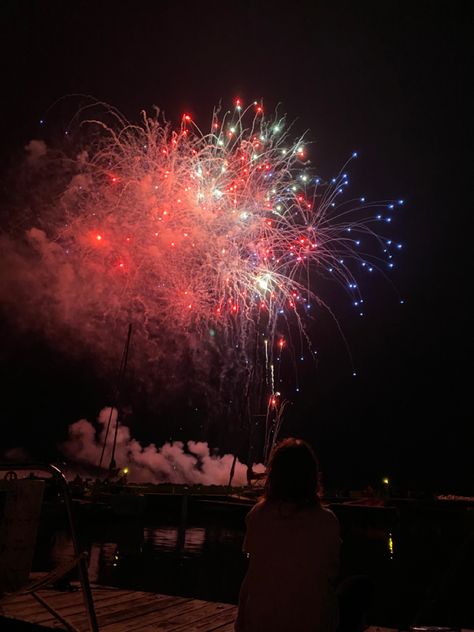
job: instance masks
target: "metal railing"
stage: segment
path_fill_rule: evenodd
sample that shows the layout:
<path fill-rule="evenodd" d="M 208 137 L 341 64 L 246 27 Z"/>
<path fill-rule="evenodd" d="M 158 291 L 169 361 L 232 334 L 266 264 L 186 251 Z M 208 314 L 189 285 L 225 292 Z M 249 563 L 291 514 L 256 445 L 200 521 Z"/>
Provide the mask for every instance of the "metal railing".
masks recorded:
<path fill-rule="evenodd" d="M 49 473 L 55 480 L 58 484 L 63 496 L 75 555 L 77 559 L 77 564 L 84 603 L 87 615 L 90 632 L 99 632 L 90 584 L 88 574 L 87 561 L 87 557 L 79 539 L 74 522 L 72 508 L 72 501 L 69 486 L 63 473 L 57 466 L 50 464 L 24 463 L 0 463 L 0 470 L 7 471 L 37 471 Z"/>

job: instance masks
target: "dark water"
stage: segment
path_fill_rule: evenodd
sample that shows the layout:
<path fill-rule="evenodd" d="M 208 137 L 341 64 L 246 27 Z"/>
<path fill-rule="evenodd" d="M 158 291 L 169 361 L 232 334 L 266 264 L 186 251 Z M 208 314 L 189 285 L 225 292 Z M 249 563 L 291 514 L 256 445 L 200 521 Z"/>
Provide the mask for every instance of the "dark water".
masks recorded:
<path fill-rule="evenodd" d="M 333 506 L 341 522 L 343 539 L 341 578 L 362 574 L 371 578 L 374 586 L 374 597 L 369 616 L 369 623 L 394 627 L 413 624 L 452 625 L 474 628 L 474 608 L 471 603 L 474 592 L 474 512 L 468 508 L 451 508 L 407 504 L 401 507 L 391 509 Z M 185 596 L 236 604 L 239 588 L 247 565 L 241 550 L 244 532 L 242 515 L 223 516 L 215 513 L 208 515 L 191 517 L 186 525 L 179 527 L 165 518 L 149 517 L 141 519 L 97 519 L 83 518 L 80 522 L 81 535 L 90 552 L 89 570 L 91 581 L 125 588 Z M 38 570 L 48 568 L 72 554 L 72 545 L 64 522 L 49 519 L 40 530 L 35 566 Z"/>

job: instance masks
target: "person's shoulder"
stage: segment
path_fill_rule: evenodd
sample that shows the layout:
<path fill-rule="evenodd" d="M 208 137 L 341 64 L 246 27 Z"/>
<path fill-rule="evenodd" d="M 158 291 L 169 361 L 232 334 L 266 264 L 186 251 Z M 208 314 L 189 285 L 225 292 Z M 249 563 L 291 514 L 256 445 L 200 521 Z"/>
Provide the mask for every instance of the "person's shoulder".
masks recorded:
<path fill-rule="evenodd" d="M 251 509 L 248 513 L 246 517 L 247 522 L 252 520 L 265 513 L 268 507 L 268 502 L 264 499 L 260 499 Z"/>
<path fill-rule="evenodd" d="M 255 504 L 250 511 L 248 515 L 253 514 L 251 515 L 255 515 L 263 512 L 267 509 L 268 503 L 263 497 L 262 499 L 258 500 Z"/>
<path fill-rule="evenodd" d="M 331 510 L 326 507 L 319 505 L 317 512 L 318 520 L 329 528 L 336 529 L 334 530 L 339 530 L 339 521 L 337 517 Z"/>

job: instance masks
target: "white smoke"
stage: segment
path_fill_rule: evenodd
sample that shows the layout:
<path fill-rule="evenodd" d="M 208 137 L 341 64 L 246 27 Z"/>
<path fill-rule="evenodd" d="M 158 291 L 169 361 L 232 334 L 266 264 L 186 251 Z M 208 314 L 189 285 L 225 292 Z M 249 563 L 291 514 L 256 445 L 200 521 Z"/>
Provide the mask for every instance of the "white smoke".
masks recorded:
<path fill-rule="evenodd" d="M 128 468 L 127 478 L 130 482 L 141 483 L 161 483 L 166 482 L 181 484 L 227 485 L 235 455 L 227 454 L 220 456 L 212 454 L 207 442 L 198 442 L 194 441 L 166 443 L 159 448 L 153 443 L 145 446 L 131 436 L 130 429 L 122 423 L 118 429 L 115 456 L 117 467 Z M 107 407 L 101 410 L 97 420 L 100 425 L 98 431 L 87 419 L 82 419 L 69 426 L 69 439 L 62 447 L 63 452 L 72 460 L 78 463 L 97 466 L 102 453 L 108 422 L 111 417 L 110 430 L 107 437 L 104 455 L 105 463 L 110 462 L 117 411 Z M 240 486 L 247 484 L 247 466 L 236 459 L 232 486 Z M 257 464 L 252 467 L 254 472 L 262 472 L 266 469 L 263 464 Z"/>
<path fill-rule="evenodd" d="M 41 140 L 37 140 L 33 139 L 24 147 L 27 153 L 27 163 L 31 166 L 35 166 L 40 158 L 44 157 L 47 153 L 47 147 L 45 142 Z"/>

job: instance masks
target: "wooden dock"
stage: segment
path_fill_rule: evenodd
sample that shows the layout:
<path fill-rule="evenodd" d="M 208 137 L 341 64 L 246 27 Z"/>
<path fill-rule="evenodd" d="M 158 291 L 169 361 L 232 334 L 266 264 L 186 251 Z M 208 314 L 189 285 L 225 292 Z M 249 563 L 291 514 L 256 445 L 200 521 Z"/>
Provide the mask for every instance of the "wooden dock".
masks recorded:
<path fill-rule="evenodd" d="M 92 591 L 100 632 L 229 632 L 233 632 L 237 609 L 235 605 L 211 602 L 190 598 L 163 595 L 147 592 L 126 590 L 110 587 L 94 585 Z M 16 597 L 10 601 L 0 602 L 0 615 L 14 619 L 40 625 L 47 629 L 60 630 L 67 629 L 30 595 Z M 43 599 L 80 632 L 89 632 L 81 591 L 63 592 L 51 589 L 42 589 L 37 593 Z M 385 627 L 372 626 L 365 632 L 399 632 Z M 0 629 L 8 630 L 0 620 Z M 461 632 L 474 632 L 465 629 Z"/>
<path fill-rule="evenodd" d="M 101 586 L 93 586 L 92 590 L 100 632 L 157 632 L 161 631 L 174 632 L 202 632 L 207 631 L 232 632 L 237 608 L 233 605 L 203 601 L 196 599 L 170 596 L 138 591 L 133 591 Z M 39 595 L 80 632 L 89 632 L 87 618 L 80 590 L 72 592 L 61 592 L 50 589 L 38 590 Z M 28 594 L 0 604 L 2 616 L 38 624 L 50 629 L 61 630 L 67 629 Z"/>

